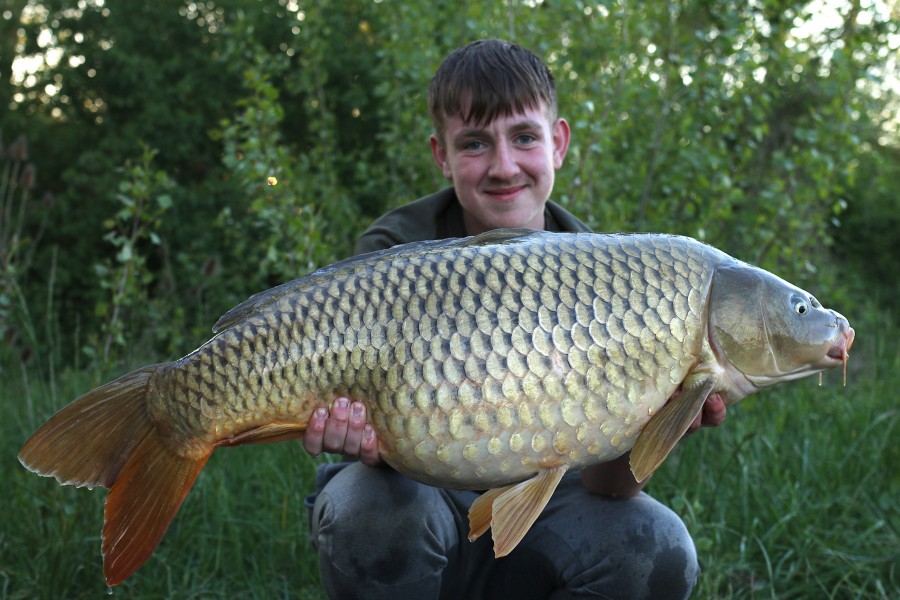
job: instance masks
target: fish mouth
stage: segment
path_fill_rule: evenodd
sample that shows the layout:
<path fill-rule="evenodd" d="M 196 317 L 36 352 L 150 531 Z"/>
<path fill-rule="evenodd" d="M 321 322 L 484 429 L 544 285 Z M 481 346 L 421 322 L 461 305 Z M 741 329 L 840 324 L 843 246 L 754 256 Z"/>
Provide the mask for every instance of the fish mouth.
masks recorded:
<path fill-rule="evenodd" d="M 848 326 L 839 337 L 826 354 L 826 356 L 835 360 L 845 362 L 849 355 L 849 351 L 855 338 L 855 330 L 851 327 Z"/>
<path fill-rule="evenodd" d="M 855 330 L 848 325 L 828 351 L 825 358 L 831 360 L 834 367 L 842 363 L 844 384 L 846 387 L 846 379 L 847 365 L 849 357 L 849 352 L 855 338 Z"/>

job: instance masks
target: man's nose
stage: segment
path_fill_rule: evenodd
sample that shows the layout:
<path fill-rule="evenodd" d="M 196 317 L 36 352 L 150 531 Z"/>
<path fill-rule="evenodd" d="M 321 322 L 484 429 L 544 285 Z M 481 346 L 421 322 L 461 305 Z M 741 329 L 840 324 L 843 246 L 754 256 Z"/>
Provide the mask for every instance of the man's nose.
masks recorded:
<path fill-rule="evenodd" d="M 489 173 L 491 177 L 499 179 L 508 179 L 516 175 L 519 169 L 515 156 L 514 150 L 509 143 L 503 143 L 496 144 L 492 157 Z"/>

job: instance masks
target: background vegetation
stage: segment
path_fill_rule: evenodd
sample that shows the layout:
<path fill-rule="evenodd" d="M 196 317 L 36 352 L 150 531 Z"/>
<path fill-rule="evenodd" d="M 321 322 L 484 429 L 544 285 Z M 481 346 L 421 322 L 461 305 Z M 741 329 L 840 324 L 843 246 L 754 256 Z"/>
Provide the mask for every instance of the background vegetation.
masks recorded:
<path fill-rule="evenodd" d="M 555 198 L 600 231 L 672 231 L 698 237 L 811 290 L 849 317 L 858 332 L 849 389 L 792 386 L 772 400 L 751 401 L 722 429 L 697 435 L 652 485 L 688 519 L 704 561 L 703 597 L 889 597 L 897 595 L 897 447 L 886 436 L 896 432 L 897 332 L 900 241 L 897 2 L 881 0 L 756 0 L 740 3 L 711 0 L 540 2 L 214 0 L 131 3 L 97 0 L 7 0 L 0 11 L 0 351 L 2 455 L 9 458 L 43 418 L 86 389 L 137 364 L 180 356 L 205 340 L 216 317 L 248 295 L 349 254 L 356 236 L 378 213 L 444 186 L 427 150 L 426 85 L 443 55 L 472 39 L 489 36 L 514 40 L 543 56 L 556 76 L 562 113 L 573 126 L 573 146 L 557 182 Z M 305 539 L 301 497 L 309 490 L 311 466 L 294 443 L 224 452 L 210 464 L 151 566 L 126 585 L 134 596 L 258 596 L 316 594 L 315 566 Z M 98 590 L 100 494 L 61 489 L 31 476 L 10 459 L 0 462 L 0 474 L 14 489 L 9 509 L 0 518 L 0 592 L 5 597 L 93 596 Z"/>

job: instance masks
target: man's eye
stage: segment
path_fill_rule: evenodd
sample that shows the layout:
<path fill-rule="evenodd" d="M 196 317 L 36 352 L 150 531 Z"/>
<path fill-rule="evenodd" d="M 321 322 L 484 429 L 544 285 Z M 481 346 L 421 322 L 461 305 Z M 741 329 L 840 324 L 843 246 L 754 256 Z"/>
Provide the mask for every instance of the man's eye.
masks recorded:
<path fill-rule="evenodd" d="M 478 141 L 468 141 L 463 146 L 463 150 L 470 151 L 475 151 L 479 150 L 483 148 L 482 142 Z"/>
<path fill-rule="evenodd" d="M 516 137 L 516 143 L 520 145 L 528 145 L 534 143 L 537 139 L 536 137 L 530 134 L 522 134 Z"/>

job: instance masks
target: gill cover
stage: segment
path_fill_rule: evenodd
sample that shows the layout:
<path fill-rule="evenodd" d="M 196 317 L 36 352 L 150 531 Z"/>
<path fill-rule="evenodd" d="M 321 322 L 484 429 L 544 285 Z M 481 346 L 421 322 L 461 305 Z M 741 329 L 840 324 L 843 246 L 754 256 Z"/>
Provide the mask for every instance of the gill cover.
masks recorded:
<path fill-rule="evenodd" d="M 718 268 L 712 282 L 710 302 L 710 340 L 719 353 L 755 387 L 764 387 L 783 381 L 801 378 L 834 365 L 828 354 L 846 327 L 846 319 L 834 311 L 823 308 L 812 295 L 768 272 L 746 264 L 736 263 Z"/>

